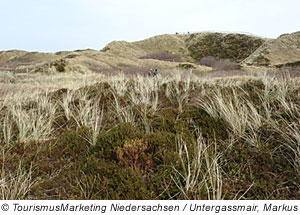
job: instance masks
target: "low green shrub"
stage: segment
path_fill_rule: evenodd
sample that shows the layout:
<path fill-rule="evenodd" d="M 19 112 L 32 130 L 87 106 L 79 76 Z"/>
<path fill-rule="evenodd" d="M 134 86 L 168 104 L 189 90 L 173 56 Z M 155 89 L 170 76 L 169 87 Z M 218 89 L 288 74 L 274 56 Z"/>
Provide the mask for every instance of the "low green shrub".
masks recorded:
<path fill-rule="evenodd" d="M 260 38 L 250 36 L 242 34 L 231 34 L 213 33 L 203 34 L 193 34 L 186 40 L 187 46 L 191 56 L 194 60 L 199 61 L 204 57 L 209 56 L 213 56 L 218 59 L 228 59 L 235 62 L 239 62 L 247 57 L 252 53 L 260 46 L 263 44 L 264 40 Z"/>

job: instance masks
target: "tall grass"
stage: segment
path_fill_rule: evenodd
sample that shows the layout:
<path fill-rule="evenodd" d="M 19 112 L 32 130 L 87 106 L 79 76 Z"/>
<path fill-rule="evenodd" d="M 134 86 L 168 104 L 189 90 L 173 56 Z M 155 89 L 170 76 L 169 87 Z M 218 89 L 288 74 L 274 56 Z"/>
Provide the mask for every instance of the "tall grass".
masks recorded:
<path fill-rule="evenodd" d="M 202 108 L 214 118 L 220 118 L 227 122 L 230 127 L 230 129 L 235 135 L 240 136 L 244 136 L 246 129 L 255 130 L 261 126 L 263 122 L 263 118 L 255 107 L 256 106 L 242 96 L 234 88 L 232 91 L 232 96 L 228 96 L 227 94 L 221 92 L 220 89 L 216 89 L 210 97 L 204 98 L 198 98 L 198 105 Z"/>
<path fill-rule="evenodd" d="M 47 95 L 43 96 L 29 98 L 15 97 L 7 101 L 5 105 L 7 110 L 6 115 L 3 119 L 2 131 L 4 135 L 4 142 L 10 142 L 16 135 L 17 141 L 27 143 L 31 141 L 43 141 L 47 140 L 53 136 L 54 126 L 53 128 L 53 123 L 56 117 L 56 111 L 57 107 L 56 103 L 52 103 Z M 13 128 L 15 125 L 17 129 L 16 133 L 13 132 Z"/>
<path fill-rule="evenodd" d="M 145 129 L 147 133 L 150 133 L 151 127 L 149 122 L 148 121 L 148 114 L 152 113 L 152 114 L 156 112 L 159 107 L 159 102 L 158 91 L 160 86 L 160 82 L 155 78 L 151 78 L 147 77 L 137 76 L 135 81 L 131 89 L 129 89 L 129 95 L 131 103 L 136 107 L 139 113 L 142 117 L 142 121 L 144 125 Z"/>
<path fill-rule="evenodd" d="M 102 126 L 102 121 L 104 112 L 101 106 L 101 96 L 92 99 L 88 98 L 88 92 L 79 91 L 73 92 L 75 91 L 68 91 L 64 96 L 60 105 L 64 111 L 65 116 L 67 120 L 75 122 L 75 127 L 87 127 L 90 131 L 90 136 L 85 138 L 93 145 L 95 145 L 97 138 Z"/>
<path fill-rule="evenodd" d="M 19 200 L 28 199 L 28 195 L 31 190 L 33 186 L 37 185 L 39 183 L 38 179 L 33 179 L 32 176 L 33 172 L 32 167 L 32 165 L 28 171 L 22 168 L 22 162 L 20 162 L 18 167 L 15 173 L 10 172 L 6 170 L 4 166 L 2 168 L 0 177 L 0 198 L 3 200 Z"/>
<path fill-rule="evenodd" d="M 196 141 L 193 145 L 193 149 L 188 149 L 187 145 L 181 135 L 177 136 L 177 140 L 178 154 L 180 165 L 180 169 L 173 166 L 174 172 L 174 176 L 171 177 L 179 190 L 181 195 L 183 195 L 185 199 L 197 199 L 205 197 L 205 198 L 213 200 L 219 200 L 223 198 L 222 187 L 222 171 L 220 163 L 221 154 L 216 151 L 216 141 L 211 142 L 205 141 L 201 133 L 198 132 L 198 136 Z"/>

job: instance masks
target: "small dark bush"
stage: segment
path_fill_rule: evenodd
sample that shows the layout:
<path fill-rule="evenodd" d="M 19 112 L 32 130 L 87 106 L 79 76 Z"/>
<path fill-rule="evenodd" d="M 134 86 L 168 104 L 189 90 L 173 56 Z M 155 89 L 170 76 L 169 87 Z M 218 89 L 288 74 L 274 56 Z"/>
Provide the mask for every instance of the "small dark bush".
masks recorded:
<path fill-rule="evenodd" d="M 70 59 L 75 58 L 79 56 L 76 54 L 70 54 L 65 57 L 66 58 Z"/>
<path fill-rule="evenodd" d="M 152 199 L 154 198 L 151 186 L 152 183 L 148 183 L 147 179 L 143 173 L 144 172 L 133 168 L 125 164 L 108 159 L 98 158 L 92 155 L 88 158 L 85 170 L 85 175 L 88 177 L 92 177 L 96 175 L 98 179 L 97 179 L 92 186 L 96 189 L 93 193 L 99 193 L 94 197 L 100 199 L 139 199 Z M 95 173 L 86 172 L 86 169 L 90 169 L 94 168 Z"/>
<path fill-rule="evenodd" d="M 89 133 L 89 132 L 88 128 L 84 127 L 82 127 L 76 130 L 70 130 L 63 133 L 57 141 L 56 148 L 58 149 L 57 153 L 61 154 L 61 156 L 72 157 L 70 158 L 77 159 L 84 159 L 86 155 L 88 152 L 90 144 L 86 141 L 86 137 L 88 137 Z"/>
<path fill-rule="evenodd" d="M 58 72 L 65 72 L 65 67 L 67 66 L 67 62 L 66 61 L 62 59 L 62 60 L 52 63 L 51 64 L 50 66 L 54 66 Z"/>
<path fill-rule="evenodd" d="M 100 50 L 103 52 L 105 52 L 111 49 L 107 46 L 102 49 Z"/>
<path fill-rule="evenodd" d="M 151 53 L 144 56 L 139 57 L 139 59 L 154 59 L 164 61 L 176 62 L 180 62 L 181 60 L 181 56 L 178 54 L 174 54 L 166 52 L 159 52 L 155 53 Z"/>
<path fill-rule="evenodd" d="M 200 65 L 204 65 L 206 66 L 213 67 L 216 63 L 216 58 L 212 56 L 205 56 L 207 57 L 203 57 L 200 61 L 200 63 L 199 61 Z"/>
<path fill-rule="evenodd" d="M 117 159 L 117 155 L 116 151 L 119 147 L 123 147 L 125 141 L 142 137 L 143 133 L 135 128 L 129 123 L 122 123 L 117 125 L 110 130 L 106 132 L 99 135 L 98 140 L 96 146 L 92 147 L 92 152 L 100 152 L 101 156 L 109 159 L 113 158 Z"/>
<path fill-rule="evenodd" d="M 229 195 L 235 194 L 237 190 L 244 192 L 246 187 L 253 186 L 245 195 L 245 198 L 250 199 L 295 199 L 299 198 L 299 194 L 297 184 L 299 180 L 293 166 L 284 154 L 287 155 L 287 152 L 280 148 L 280 143 L 273 136 L 274 134 L 262 127 L 263 131 L 261 139 L 267 132 L 266 139 L 272 137 L 273 145 L 269 143 L 265 144 L 265 141 L 260 140 L 262 149 L 258 151 L 258 150 L 242 142 L 242 141 L 232 145 L 232 148 L 222 149 L 225 161 L 223 167 L 223 169 L 227 174 L 228 179 L 223 180 L 231 182 L 223 187 L 227 192 L 229 198 L 233 198 Z M 269 151 L 273 151 L 272 155 Z"/>

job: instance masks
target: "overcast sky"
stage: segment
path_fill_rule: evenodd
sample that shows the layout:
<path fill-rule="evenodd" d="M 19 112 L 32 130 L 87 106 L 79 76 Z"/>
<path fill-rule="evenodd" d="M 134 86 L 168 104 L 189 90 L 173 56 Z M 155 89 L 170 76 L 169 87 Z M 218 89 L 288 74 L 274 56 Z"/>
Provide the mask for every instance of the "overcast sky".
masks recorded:
<path fill-rule="evenodd" d="M 284 33 L 300 31 L 300 0 L 295 0 L 0 0 L 0 50 L 19 49 L 30 51 L 36 51 L 53 52 L 63 50 L 70 50 L 90 48 L 95 49 L 101 49 L 108 43 L 114 40 L 136 41 L 160 34 L 180 32 L 216 31 L 237 32 L 247 32 L 257 35 L 274 38 Z"/>

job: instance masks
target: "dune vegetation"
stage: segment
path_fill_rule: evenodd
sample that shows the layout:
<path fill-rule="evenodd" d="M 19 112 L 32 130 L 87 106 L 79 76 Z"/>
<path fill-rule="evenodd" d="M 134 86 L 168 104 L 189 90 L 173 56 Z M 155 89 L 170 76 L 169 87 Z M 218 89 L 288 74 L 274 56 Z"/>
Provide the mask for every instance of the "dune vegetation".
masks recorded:
<path fill-rule="evenodd" d="M 299 33 L 284 35 L 274 40 L 239 34 L 209 33 L 189 34 L 161 35 L 137 42 L 115 41 L 98 51 L 90 49 L 52 53 L 43 53 L 14 50 L 0 52 L 0 151 L 0 199 L 246 199 L 300 199 L 300 71 L 297 57 Z M 154 77 L 146 75 L 150 68 L 158 68 L 159 74 Z"/>
<path fill-rule="evenodd" d="M 54 53 L 49 53 L 29 52 L 18 50 L 0 51 L 0 71 L 32 72 L 49 73 L 54 69 L 59 72 L 83 72 L 86 70 L 99 73 L 106 72 L 115 74 L 121 71 L 128 73 L 133 73 L 149 69 L 149 67 L 158 67 L 165 70 L 174 70 L 177 68 L 191 68 L 200 72 L 209 70 L 199 64 L 203 58 L 211 56 L 219 60 L 227 60 L 244 65 L 253 66 L 274 66 L 278 67 L 291 66 L 296 66 L 300 65 L 298 57 L 300 52 L 299 46 L 300 36 L 299 32 L 282 35 L 276 39 L 269 39 L 245 34 L 206 32 L 198 32 L 200 33 L 174 34 L 167 34 L 155 36 L 147 39 L 135 42 L 117 41 L 113 41 L 100 50 L 94 50 L 90 49 L 70 51 L 62 51 Z"/>
<path fill-rule="evenodd" d="M 1 84 L 0 119 L 1 164 L 0 189 L 1 199 L 299 199 L 300 135 L 300 90 L 299 79 L 287 73 L 259 73 L 241 72 L 237 75 L 218 78 L 215 71 L 209 72 L 204 75 L 186 71 L 176 70 L 153 77 L 147 77 L 140 74 L 128 76 L 123 73 L 111 76 L 98 73 L 67 73 L 19 75 L 19 82 L 15 84 Z"/>

